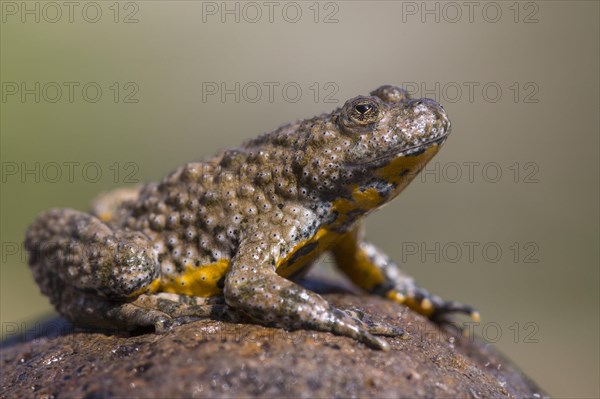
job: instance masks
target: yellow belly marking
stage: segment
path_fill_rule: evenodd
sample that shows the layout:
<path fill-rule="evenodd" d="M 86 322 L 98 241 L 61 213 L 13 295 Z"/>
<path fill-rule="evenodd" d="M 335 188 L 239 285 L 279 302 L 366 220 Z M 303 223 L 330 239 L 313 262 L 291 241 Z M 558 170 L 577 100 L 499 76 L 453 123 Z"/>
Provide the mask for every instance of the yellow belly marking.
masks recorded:
<path fill-rule="evenodd" d="M 182 274 L 171 278 L 167 277 L 166 281 L 162 281 L 157 291 L 181 294 L 190 296 L 209 297 L 222 294 L 222 290 L 218 285 L 219 280 L 225 276 L 229 267 L 230 263 L 227 259 L 222 259 L 214 263 L 197 267 L 192 265 L 186 265 L 185 270 Z"/>

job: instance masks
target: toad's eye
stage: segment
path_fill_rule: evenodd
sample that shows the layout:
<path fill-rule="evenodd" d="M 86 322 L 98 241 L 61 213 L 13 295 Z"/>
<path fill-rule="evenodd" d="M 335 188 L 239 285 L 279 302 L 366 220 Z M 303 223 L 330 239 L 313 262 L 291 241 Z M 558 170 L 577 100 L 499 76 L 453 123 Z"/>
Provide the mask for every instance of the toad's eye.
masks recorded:
<path fill-rule="evenodd" d="M 346 103 L 344 110 L 345 115 L 347 119 L 347 123 L 356 125 L 356 127 L 370 125 L 378 121 L 381 117 L 382 104 L 380 99 L 376 97 L 368 97 L 360 96 Z"/>
<path fill-rule="evenodd" d="M 338 123 L 344 132 L 349 133 L 356 133 L 363 134 L 375 128 L 384 115 L 385 105 L 380 98 L 373 96 L 358 96 L 346 102 L 342 109 Z"/>
<path fill-rule="evenodd" d="M 373 105 L 371 104 L 359 104 L 355 106 L 355 110 L 362 115 L 364 115 L 373 110 Z"/>
<path fill-rule="evenodd" d="M 352 109 L 349 114 L 350 119 L 357 123 L 362 125 L 367 124 L 371 124 L 379 119 L 379 109 L 378 105 L 374 101 L 369 99 L 365 99 L 354 104 Z"/>

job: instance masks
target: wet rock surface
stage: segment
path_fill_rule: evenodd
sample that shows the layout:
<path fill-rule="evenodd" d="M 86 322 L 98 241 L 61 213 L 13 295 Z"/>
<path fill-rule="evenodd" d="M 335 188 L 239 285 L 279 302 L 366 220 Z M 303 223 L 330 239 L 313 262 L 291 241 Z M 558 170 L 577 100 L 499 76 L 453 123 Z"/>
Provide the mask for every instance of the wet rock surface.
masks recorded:
<path fill-rule="evenodd" d="M 423 317 L 399 305 L 375 297 L 344 294 L 327 294 L 326 298 L 338 307 L 360 309 L 377 321 L 385 321 L 405 328 L 411 335 L 406 338 L 388 338 L 393 350 L 386 352 L 373 350 L 351 339 L 313 331 L 286 331 L 254 325 L 226 323 L 214 320 L 203 320 L 177 327 L 163 336 L 148 332 L 135 335 L 120 335 L 74 330 L 62 321 L 53 320 L 49 327 L 40 329 L 44 336 L 28 340 L 14 339 L 4 342 L 0 351 L 2 397 L 71 398 L 140 397 L 147 398 L 180 397 L 359 397 L 497 398 L 516 397 L 538 398 L 547 396 L 491 346 L 477 339 L 456 335 L 456 329 L 444 331 Z"/>

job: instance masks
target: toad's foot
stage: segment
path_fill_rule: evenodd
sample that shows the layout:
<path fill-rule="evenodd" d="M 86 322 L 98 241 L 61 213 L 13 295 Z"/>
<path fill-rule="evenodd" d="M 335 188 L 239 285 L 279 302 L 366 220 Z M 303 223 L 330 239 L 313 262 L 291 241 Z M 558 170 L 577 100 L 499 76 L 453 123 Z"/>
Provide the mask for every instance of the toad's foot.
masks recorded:
<path fill-rule="evenodd" d="M 343 309 L 346 314 L 364 324 L 370 333 L 374 335 L 377 335 L 393 337 L 407 336 L 408 334 L 405 330 L 400 327 L 396 327 L 385 323 L 377 322 L 373 321 L 365 312 L 360 309 L 356 308 Z"/>
<path fill-rule="evenodd" d="M 132 331 L 142 328 L 150 327 L 160 334 L 168 332 L 172 327 L 207 318 L 218 320 L 240 321 L 240 314 L 231 310 L 223 301 L 223 297 L 203 298 L 166 293 L 150 294 L 142 294 L 134 300 L 129 302 L 115 301 L 108 301 L 95 295 L 87 294 L 68 288 L 62 292 L 66 299 L 77 297 L 77 301 L 71 308 L 64 305 L 61 311 L 71 319 L 75 324 L 86 327 L 115 331 Z"/>
<path fill-rule="evenodd" d="M 471 306 L 455 301 L 445 301 L 438 296 L 432 295 L 422 288 L 411 287 L 411 288 L 402 287 L 398 289 L 387 290 L 386 297 L 398 303 L 404 304 L 413 310 L 421 314 L 429 317 L 432 321 L 439 322 L 447 322 L 449 314 L 456 313 L 461 313 L 470 316 L 473 321 L 478 322 L 480 319 L 480 313 Z"/>

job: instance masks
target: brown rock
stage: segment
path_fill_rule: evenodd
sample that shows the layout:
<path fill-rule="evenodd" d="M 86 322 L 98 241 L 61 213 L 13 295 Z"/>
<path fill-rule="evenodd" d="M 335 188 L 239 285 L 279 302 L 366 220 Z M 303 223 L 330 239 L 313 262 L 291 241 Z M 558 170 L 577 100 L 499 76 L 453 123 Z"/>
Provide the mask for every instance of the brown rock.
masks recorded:
<path fill-rule="evenodd" d="M 351 339 L 313 331 L 286 331 L 254 325 L 231 324 L 213 320 L 204 320 L 177 327 L 165 335 L 157 335 L 151 332 L 132 336 L 112 335 L 95 332 L 71 331 L 57 336 L 32 339 L 26 342 L 5 342 L 1 351 L 2 397 L 70 398 L 147 397 L 359 397 L 498 398 L 515 397 L 539 398 L 547 396 L 493 348 L 479 340 L 461 336 L 456 337 L 402 306 L 374 297 L 331 293 L 325 297 L 340 308 L 357 307 L 373 318 L 402 326 L 411 333 L 407 339 L 389 338 L 393 350 L 386 352 L 373 350 Z"/>

